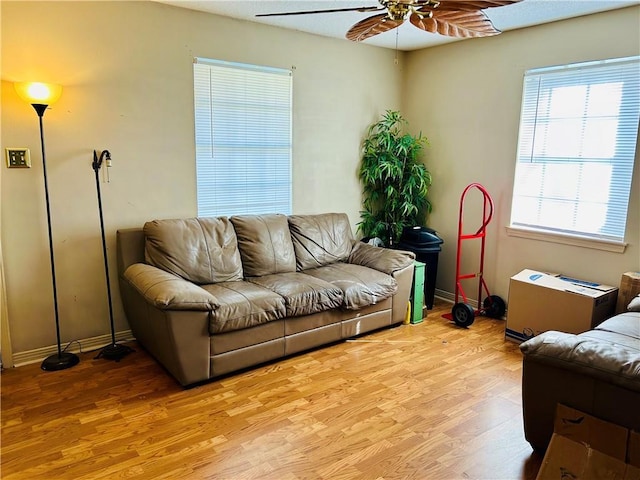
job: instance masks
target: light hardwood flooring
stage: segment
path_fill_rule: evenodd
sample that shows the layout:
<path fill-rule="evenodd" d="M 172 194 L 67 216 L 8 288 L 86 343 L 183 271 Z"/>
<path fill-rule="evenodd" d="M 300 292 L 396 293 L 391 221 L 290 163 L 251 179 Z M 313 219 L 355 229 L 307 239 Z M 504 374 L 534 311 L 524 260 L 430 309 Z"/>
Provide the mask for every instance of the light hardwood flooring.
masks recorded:
<path fill-rule="evenodd" d="M 61 372 L 42 372 L 37 364 L 4 371 L 1 376 L 1 479 L 29 479 L 277 479 L 535 479 L 541 459 L 523 438 L 521 403 L 521 355 L 516 344 L 504 340 L 504 321 L 479 317 L 469 329 L 460 329 L 440 316 L 451 307 L 439 301 L 423 323 L 387 329 L 349 341 L 311 351 L 186 390 L 182 388 L 143 350 L 133 343 L 136 352 L 117 362 L 94 358 L 97 352 L 82 354 L 80 365 Z"/>

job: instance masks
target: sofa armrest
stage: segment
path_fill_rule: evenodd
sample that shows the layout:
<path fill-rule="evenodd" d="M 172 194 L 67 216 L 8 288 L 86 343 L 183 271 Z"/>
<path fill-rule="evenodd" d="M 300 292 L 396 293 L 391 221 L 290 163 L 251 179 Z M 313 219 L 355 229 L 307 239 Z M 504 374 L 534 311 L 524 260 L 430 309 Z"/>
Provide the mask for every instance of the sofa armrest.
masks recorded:
<path fill-rule="evenodd" d="M 523 354 L 522 393 L 523 419 L 525 437 L 536 451 L 545 452 L 554 430 L 554 418 L 558 402 L 599 418 L 633 429 L 640 429 L 640 417 L 636 406 L 640 404 L 640 351 L 634 347 L 630 336 L 593 330 L 577 335 L 553 331 L 545 332 L 521 344 L 520 348 Z"/>
<path fill-rule="evenodd" d="M 399 270 L 401 270 L 414 263 L 415 255 L 413 252 L 377 247 L 361 242 L 356 242 L 348 258 L 348 263 L 355 264 L 368 267 L 390 275 Z"/>
<path fill-rule="evenodd" d="M 640 352 L 617 343 L 590 337 L 588 334 L 576 335 L 553 331 L 548 331 L 521 344 L 520 348 L 525 357 L 525 361 L 531 361 L 566 370 L 571 370 L 579 374 L 635 391 L 640 392 Z"/>
<path fill-rule="evenodd" d="M 219 302 L 216 297 L 199 286 L 170 273 L 147 264 L 137 263 L 128 267 L 124 273 L 124 279 L 149 303 L 161 310 L 183 310 L 212 311 L 219 307 Z"/>

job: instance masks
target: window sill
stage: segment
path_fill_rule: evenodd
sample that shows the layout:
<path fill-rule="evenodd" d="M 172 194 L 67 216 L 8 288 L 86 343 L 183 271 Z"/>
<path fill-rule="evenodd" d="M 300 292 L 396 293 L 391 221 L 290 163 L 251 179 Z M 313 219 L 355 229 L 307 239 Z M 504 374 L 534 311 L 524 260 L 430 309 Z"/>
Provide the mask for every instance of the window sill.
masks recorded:
<path fill-rule="evenodd" d="M 624 253 L 627 243 L 621 242 L 601 240 L 597 240 L 584 237 L 560 234 L 553 233 L 519 227 L 508 226 L 506 230 L 509 236 L 517 237 L 568 245 L 607 251 L 617 253 Z"/>

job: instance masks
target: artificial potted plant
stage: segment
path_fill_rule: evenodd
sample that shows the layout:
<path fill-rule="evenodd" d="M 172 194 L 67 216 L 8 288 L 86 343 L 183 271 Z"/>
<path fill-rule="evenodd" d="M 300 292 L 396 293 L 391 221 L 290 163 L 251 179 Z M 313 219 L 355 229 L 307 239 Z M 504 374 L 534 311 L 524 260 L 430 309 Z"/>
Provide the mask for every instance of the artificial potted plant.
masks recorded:
<path fill-rule="evenodd" d="M 359 170 L 359 178 L 363 187 L 363 208 L 358 228 L 364 237 L 379 237 L 390 247 L 398 242 L 404 227 L 423 224 L 426 213 L 431 212 L 431 205 L 427 197 L 428 189 L 431 184 L 431 176 L 425 165 L 418 160 L 419 154 L 428 143 L 427 138 L 420 133 L 416 136 L 403 132 L 403 127 L 407 126 L 407 122 L 399 112 L 388 110 L 379 121 L 370 126 L 363 143 L 363 155 Z"/>

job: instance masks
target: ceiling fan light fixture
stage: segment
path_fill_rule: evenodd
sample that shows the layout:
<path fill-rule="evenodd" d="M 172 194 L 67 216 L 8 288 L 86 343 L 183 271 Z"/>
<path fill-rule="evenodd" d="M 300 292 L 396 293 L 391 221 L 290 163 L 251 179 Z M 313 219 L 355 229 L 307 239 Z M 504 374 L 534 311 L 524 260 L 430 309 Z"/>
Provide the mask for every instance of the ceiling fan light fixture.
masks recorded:
<path fill-rule="evenodd" d="M 429 10 L 427 11 L 419 10 L 415 10 L 415 14 L 419 16 L 421 20 L 422 19 L 431 19 L 433 16 L 433 11 Z"/>
<path fill-rule="evenodd" d="M 412 9 L 412 5 L 398 2 L 385 2 L 388 13 L 389 18 L 396 21 L 404 21 Z"/>

